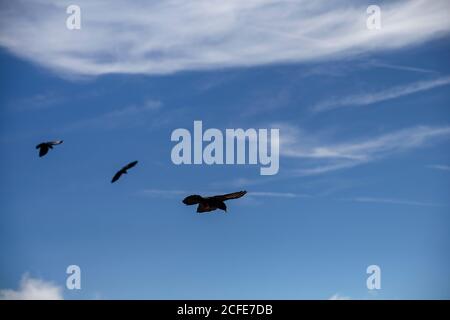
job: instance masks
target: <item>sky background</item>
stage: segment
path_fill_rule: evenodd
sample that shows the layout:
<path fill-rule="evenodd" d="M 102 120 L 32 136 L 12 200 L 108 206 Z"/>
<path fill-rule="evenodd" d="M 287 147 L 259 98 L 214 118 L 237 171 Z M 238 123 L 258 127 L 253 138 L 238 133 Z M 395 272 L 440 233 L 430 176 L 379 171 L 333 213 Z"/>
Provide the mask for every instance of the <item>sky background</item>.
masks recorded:
<path fill-rule="evenodd" d="M 338 1 L 331 8 L 323 2 L 257 0 L 244 3 L 236 1 L 187 4 L 177 1 L 127 4 L 123 2 L 81 1 L 82 30 L 68 31 L 65 26 L 67 3 L 48 1 L 1 3 L 0 18 L 0 176 L 0 297 L 28 296 L 26 290 L 41 290 L 43 295 L 68 299 L 319 299 L 340 298 L 363 299 L 450 299 L 450 194 L 450 59 L 450 9 L 447 1 L 381 1 L 382 30 L 368 30 L 365 25 L 367 2 Z M 193 120 L 203 120 L 203 128 L 280 128 L 280 172 L 273 176 L 260 176 L 258 165 L 174 165 L 171 161 L 171 132 L 179 127 L 193 131 Z M 200 215 L 180 202 L 185 196 L 195 193 L 209 195 L 247 190 L 246 197 L 227 203 L 229 211 Z M 82 268 L 81 290 L 66 290 L 66 268 L 73 263 Z M 381 290 L 368 291 L 366 268 L 373 263 L 381 268 Z M 134 159 L 140 163 L 116 184 L 109 183 L 116 170 Z M 40 141 L 65 140 L 40 159 L 35 148 Z"/>

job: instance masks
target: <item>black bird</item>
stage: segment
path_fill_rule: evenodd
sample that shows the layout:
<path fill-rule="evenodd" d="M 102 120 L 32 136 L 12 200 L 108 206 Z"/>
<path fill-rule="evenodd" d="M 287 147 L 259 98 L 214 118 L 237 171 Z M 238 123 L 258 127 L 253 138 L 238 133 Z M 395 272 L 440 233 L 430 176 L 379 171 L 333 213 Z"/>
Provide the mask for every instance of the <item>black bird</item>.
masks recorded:
<path fill-rule="evenodd" d="M 137 161 L 133 161 L 122 168 L 116 173 L 112 179 L 111 183 L 113 183 L 118 180 L 121 176 L 123 174 L 127 174 L 127 170 L 132 168 L 139 162 Z"/>
<path fill-rule="evenodd" d="M 36 146 L 36 149 L 39 149 L 39 157 L 41 157 L 47 154 L 49 150 L 49 149 L 53 149 L 53 146 L 56 145 L 63 143 L 63 140 L 56 140 L 58 141 L 53 141 L 45 142 L 41 143 Z"/>
<path fill-rule="evenodd" d="M 199 213 L 209 212 L 218 209 L 220 209 L 226 212 L 227 208 L 224 201 L 239 198 L 243 196 L 248 192 L 245 191 L 241 191 L 237 192 L 223 195 L 219 195 L 208 197 L 203 197 L 199 195 L 191 195 L 185 198 L 182 202 L 187 205 L 193 205 L 198 204 L 197 211 Z"/>

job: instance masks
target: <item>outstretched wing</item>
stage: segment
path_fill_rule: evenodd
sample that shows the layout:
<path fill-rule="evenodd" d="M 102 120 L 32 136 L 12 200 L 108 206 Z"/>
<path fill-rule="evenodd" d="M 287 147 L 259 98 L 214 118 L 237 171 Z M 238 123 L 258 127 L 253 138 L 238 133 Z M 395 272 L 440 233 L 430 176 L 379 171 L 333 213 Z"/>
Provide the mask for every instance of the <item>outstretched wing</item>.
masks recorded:
<path fill-rule="evenodd" d="M 220 195 L 210 197 L 215 200 L 223 201 L 240 198 L 240 197 L 244 196 L 247 192 L 248 191 L 240 191 L 238 192 L 228 194 Z"/>
<path fill-rule="evenodd" d="M 47 144 L 52 145 L 58 145 L 63 143 L 63 140 L 55 140 L 57 141 L 53 141 L 47 142 Z"/>
<path fill-rule="evenodd" d="M 127 170 L 133 168 L 138 162 L 139 161 L 134 161 L 132 162 L 131 162 L 125 166 L 124 166 L 122 170 Z"/>
<path fill-rule="evenodd" d="M 123 172 L 122 170 L 121 170 L 117 172 L 114 176 L 111 181 L 111 183 L 113 183 L 119 179 Z"/>
<path fill-rule="evenodd" d="M 41 157 L 47 154 L 49 150 L 48 146 L 44 144 L 40 144 L 42 145 L 37 146 L 37 149 L 39 146 L 39 157 Z"/>

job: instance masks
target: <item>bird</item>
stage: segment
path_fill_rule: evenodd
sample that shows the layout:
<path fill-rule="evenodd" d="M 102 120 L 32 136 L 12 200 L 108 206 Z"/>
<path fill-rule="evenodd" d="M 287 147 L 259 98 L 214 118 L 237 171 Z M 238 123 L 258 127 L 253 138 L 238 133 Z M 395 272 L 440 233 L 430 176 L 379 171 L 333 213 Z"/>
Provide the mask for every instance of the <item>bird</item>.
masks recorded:
<path fill-rule="evenodd" d="M 111 181 L 111 183 L 113 183 L 118 180 L 121 176 L 123 174 L 127 174 L 127 170 L 133 168 L 138 162 L 139 161 L 134 161 L 129 163 L 123 167 L 118 171 L 116 172 Z"/>
<path fill-rule="evenodd" d="M 49 149 L 53 149 L 53 146 L 58 145 L 63 143 L 63 140 L 57 140 L 55 141 L 43 142 L 37 145 L 35 149 L 39 149 L 39 157 L 41 157 L 47 154 L 49 150 Z"/>
<path fill-rule="evenodd" d="M 183 199 L 183 203 L 187 205 L 193 205 L 198 204 L 197 213 L 203 213 L 213 211 L 217 209 L 220 209 L 227 212 L 227 208 L 224 201 L 228 200 L 241 198 L 243 196 L 248 192 L 246 191 L 238 191 L 240 192 L 228 193 L 230 194 L 219 195 L 208 197 L 203 197 L 199 195 L 191 195 Z"/>

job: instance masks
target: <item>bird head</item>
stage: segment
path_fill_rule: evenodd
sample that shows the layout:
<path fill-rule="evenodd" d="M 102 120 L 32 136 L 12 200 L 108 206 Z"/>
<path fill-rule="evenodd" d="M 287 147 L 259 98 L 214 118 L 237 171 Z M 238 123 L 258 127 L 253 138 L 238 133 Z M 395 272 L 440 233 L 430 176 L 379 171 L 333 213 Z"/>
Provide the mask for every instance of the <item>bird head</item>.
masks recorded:
<path fill-rule="evenodd" d="M 182 201 L 182 202 L 187 205 L 192 205 L 197 204 L 201 202 L 203 198 L 199 195 L 192 195 L 187 197 Z"/>

